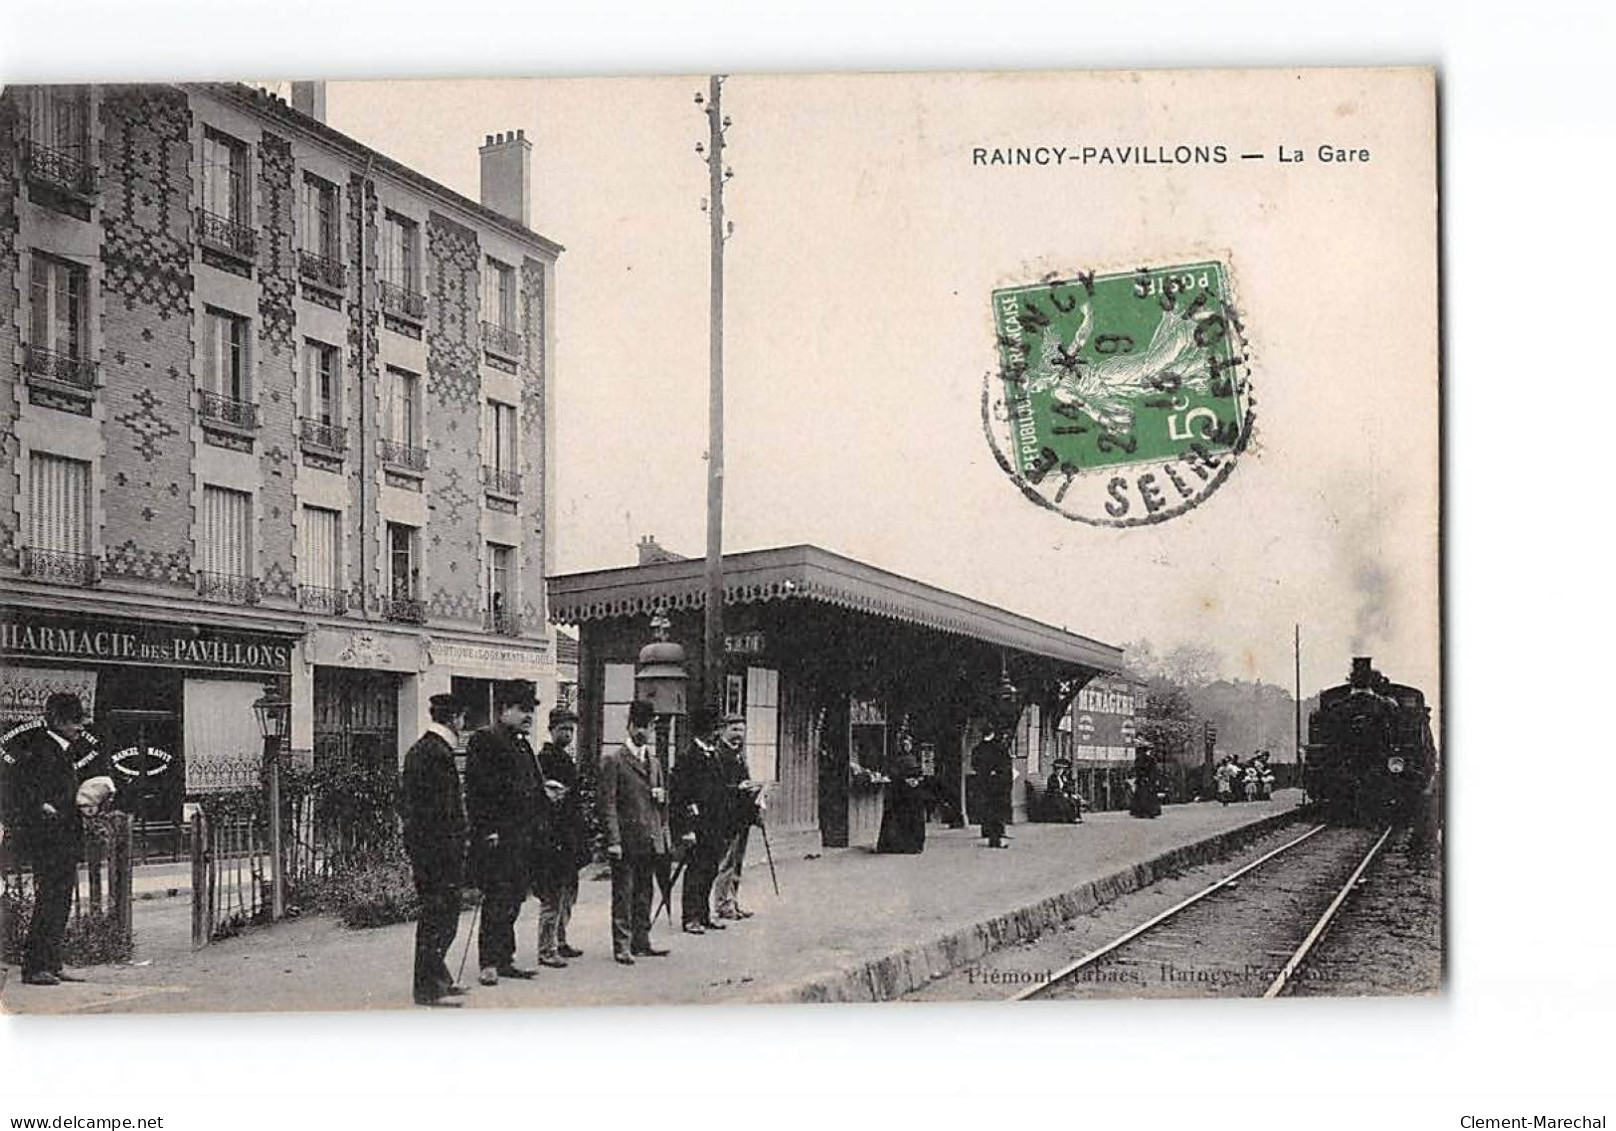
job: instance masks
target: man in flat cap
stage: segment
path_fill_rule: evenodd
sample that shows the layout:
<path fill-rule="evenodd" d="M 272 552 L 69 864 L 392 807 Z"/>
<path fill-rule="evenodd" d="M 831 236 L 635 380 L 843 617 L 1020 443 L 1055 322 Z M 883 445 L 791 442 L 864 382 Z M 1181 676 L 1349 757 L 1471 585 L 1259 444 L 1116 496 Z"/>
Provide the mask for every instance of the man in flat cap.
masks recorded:
<path fill-rule="evenodd" d="M 466 769 L 466 809 L 470 832 L 470 850 L 474 879 L 483 896 L 478 941 L 480 984 L 494 986 L 500 978 L 531 979 L 537 971 L 516 967 L 515 923 L 532 882 L 533 845 L 546 808 L 535 756 L 528 739 L 537 702 L 532 685 L 525 681 L 501 681 L 494 688 L 495 723 L 475 733 L 468 743 Z"/>
<path fill-rule="evenodd" d="M 73 897 L 82 842 L 84 816 L 93 816 L 115 791 L 105 759 L 83 727 L 84 711 L 77 694 L 61 692 L 47 696 L 41 721 L 13 736 L 5 751 L 5 827 L 23 857 L 31 862 L 35 883 L 35 904 L 22 956 L 22 979 L 25 984 L 48 986 L 79 979 L 63 972 L 62 946 Z"/>
<path fill-rule="evenodd" d="M 467 712 L 465 706 L 451 694 L 435 694 L 429 700 L 430 720 L 423 735 L 408 751 L 404 761 L 401 798 L 404 840 L 421 908 L 416 930 L 413 986 L 414 1000 L 418 1005 L 458 1007 L 459 1003 L 443 999 L 465 992 L 455 984 L 445 961 L 458 927 L 467 827 L 454 757 Z"/>
<path fill-rule="evenodd" d="M 534 887 L 540 902 L 538 959 L 541 966 L 566 968 L 568 959 L 581 956 L 582 952 L 569 944 L 567 930 L 578 891 L 580 868 L 589 863 L 592 847 L 588 818 L 582 803 L 579 774 L 572 745 L 576 731 L 577 715 L 569 708 L 558 706 L 548 714 L 549 740 L 540 749 L 538 759 L 541 784 L 550 811 L 538 845 Z"/>
<path fill-rule="evenodd" d="M 743 713 L 731 712 L 722 717 L 717 748 L 727 790 L 726 845 L 713 887 L 713 894 L 718 920 L 740 920 L 752 917 L 752 912 L 741 907 L 738 898 L 741 875 L 748 847 L 750 827 L 761 822 L 764 806 L 761 795 L 762 783 L 750 780 L 744 747 L 746 723 Z"/>
<path fill-rule="evenodd" d="M 706 706 L 697 706 L 690 715 L 691 740 L 675 764 L 670 781 L 670 825 L 674 836 L 684 843 L 686 853 L 681 903 L 682 930 L 699 935 L 710 929 L 723 930 L 723 924 L 711 918 L 710 892 L 729 841 L 731 793 L 716 745 L 714 713 Z"/>
<path fill-rule="evenodd" d="M 637 957 L 662 957 L 670 952 L 653 946 L 650 939 L 652 897 L 658 858 L 668 855 L 669 847 L 665 810 L 668 801 L 661 766 L 650 744 L 655 711 L 652 703 L 639 698 L 630 704 L 627 731 L 624 743 L 602 754 L 599 773 L 598 804 L 603 837 L 611 867 L 612 893 L 611 925 L 615 961 L 632 966 Z"/>

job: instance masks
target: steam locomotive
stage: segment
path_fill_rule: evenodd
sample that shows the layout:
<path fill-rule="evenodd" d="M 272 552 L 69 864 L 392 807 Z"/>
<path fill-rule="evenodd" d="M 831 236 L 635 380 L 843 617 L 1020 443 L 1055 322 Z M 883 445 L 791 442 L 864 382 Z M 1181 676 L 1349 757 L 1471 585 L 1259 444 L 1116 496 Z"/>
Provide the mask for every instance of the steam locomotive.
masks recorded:
<path fill-rule="evenodd" d="M 1424 816 L 1434 795 L 1438 769 L 1437 754 L 1430 726 L 1430 711 L 1420 690 L 1391 682 L 1373 666 L 1370 657 L 1354 657 L 1348 683 L 1321 691 L 1318 708 L 1310 714 L 1304 781 L 1308 794 L 1338 818 L 1373 823 L 1413 820 Z"/>

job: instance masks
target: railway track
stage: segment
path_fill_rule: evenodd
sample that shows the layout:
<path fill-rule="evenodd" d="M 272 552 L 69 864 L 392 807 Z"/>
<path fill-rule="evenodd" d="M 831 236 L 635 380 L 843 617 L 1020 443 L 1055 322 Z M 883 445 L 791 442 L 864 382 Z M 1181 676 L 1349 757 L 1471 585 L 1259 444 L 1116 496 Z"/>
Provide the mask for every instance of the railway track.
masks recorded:
<path fill-rule="evenodd" d="M 1392 829 L 1376 831 L 1320 824 L 1212 883 L 1104 945 L 1051 972 L 1047 980 L 1020 989 L 1010 1000 L 1159 996 L 1174 997 L 1274 997 L 1286 993 L 1310 975 L 1306 959 L 1390 837 Z"/>

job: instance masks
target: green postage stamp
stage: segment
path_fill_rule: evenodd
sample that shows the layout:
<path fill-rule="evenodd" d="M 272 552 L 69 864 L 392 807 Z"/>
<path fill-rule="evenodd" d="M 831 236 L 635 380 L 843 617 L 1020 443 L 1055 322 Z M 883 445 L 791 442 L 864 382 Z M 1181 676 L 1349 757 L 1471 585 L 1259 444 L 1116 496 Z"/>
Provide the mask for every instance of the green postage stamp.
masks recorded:
<path fill-rule="evenodd" d="M 1226 480 L 1249 438 L 1254 419 L 1242 314 L 1234 304 L 1226 266 L 1210 261 L 1108 274 L 1086 273 L 993 291 L 992 300 L 1000 368 L 983 393 L 984 425 L 999 463 L 1027 497 L 1078 522 L 1123 527 L 1160 522 L 1195 508 Z"/>

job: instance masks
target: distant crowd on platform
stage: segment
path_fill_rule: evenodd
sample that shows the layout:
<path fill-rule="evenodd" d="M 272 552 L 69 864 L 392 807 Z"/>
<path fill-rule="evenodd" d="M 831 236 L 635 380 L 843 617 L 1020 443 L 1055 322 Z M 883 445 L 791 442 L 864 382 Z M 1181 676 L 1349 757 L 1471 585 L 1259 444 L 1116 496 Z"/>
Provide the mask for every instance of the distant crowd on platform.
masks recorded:
<path fill-rule="evenodd" d="M 1258 751 L 1244 764 L 1232 753 L 1219 761 L 1214 773 L 1218 800 L 1225 805 L 1234 801 L 1271 800 L 1275 776 L 1269 764 L 1270 754 L 1266 751 Z"/>

